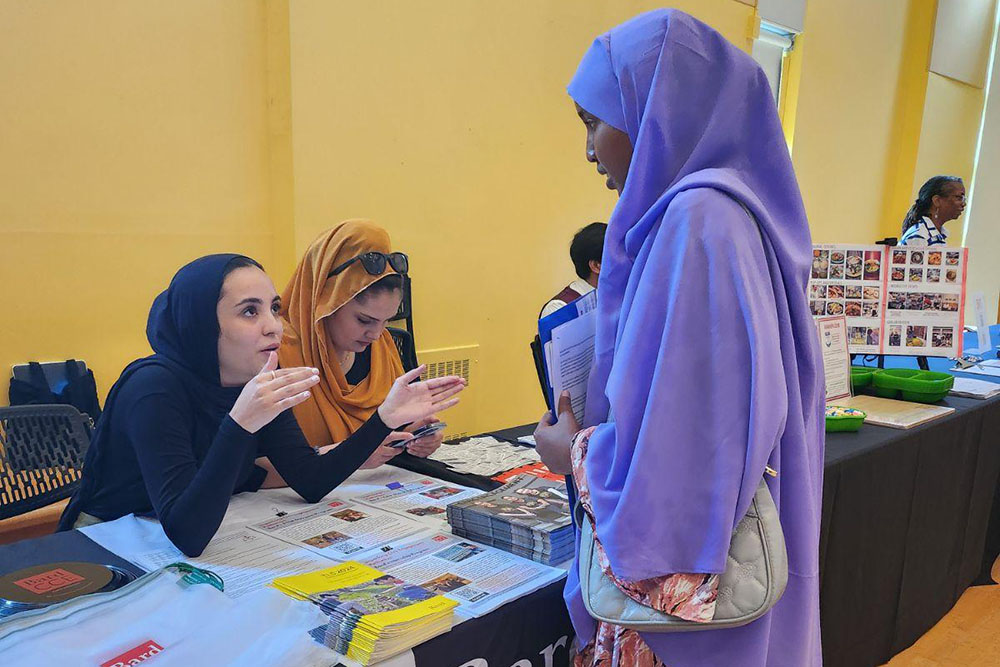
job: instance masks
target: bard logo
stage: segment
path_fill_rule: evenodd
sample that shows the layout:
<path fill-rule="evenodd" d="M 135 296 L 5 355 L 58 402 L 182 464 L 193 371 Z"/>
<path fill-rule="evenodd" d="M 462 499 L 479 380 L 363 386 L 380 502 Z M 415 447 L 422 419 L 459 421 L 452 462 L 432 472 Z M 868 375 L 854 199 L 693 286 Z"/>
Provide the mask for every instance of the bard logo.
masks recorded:
<path fill-rule="evenodd" d="M 147 660 L 163 651 L 163 647 L 152 640 L 146 640 L 146 641 L 124 653 L 108 661 L 101 664 L 100 667 L 129 667 L 141 664 Z"/>
<path fill-rule="evenodd" d="M 41 595 L 55 591 L 69 585 L 84 581 L 84 578 L 61 568 L 57 568 L 52 570 L 47 571 L 15 581 L 14 584 L 32 593 Z"/>

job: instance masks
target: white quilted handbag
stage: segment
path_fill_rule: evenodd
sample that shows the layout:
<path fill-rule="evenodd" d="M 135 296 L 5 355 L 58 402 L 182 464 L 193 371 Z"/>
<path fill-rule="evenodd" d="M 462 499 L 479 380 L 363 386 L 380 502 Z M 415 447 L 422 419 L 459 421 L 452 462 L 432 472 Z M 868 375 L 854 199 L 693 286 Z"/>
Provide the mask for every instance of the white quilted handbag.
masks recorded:
<path fill-rule="evenodd" d="M 761 480 L 748 511 L 733 532 L 725 571 L 720 577 L 714 619 L 707 622 L 692 622 L 669 615 L 642 604 L 625 595 L 601 569 L 596 553 L 592 524 L 578 503 L 576 510 L 581 533 L 581 548 L 579 560 L 579 573 L 583 600 L 590 615 L 597 620 L 640 631 L 657 632 L 683 632 L 720 629 L 745 625 L 762 616 L 777 603 L 787 585 L 788 569 L 786 548 L 777 509 L 766 483 Z"/>

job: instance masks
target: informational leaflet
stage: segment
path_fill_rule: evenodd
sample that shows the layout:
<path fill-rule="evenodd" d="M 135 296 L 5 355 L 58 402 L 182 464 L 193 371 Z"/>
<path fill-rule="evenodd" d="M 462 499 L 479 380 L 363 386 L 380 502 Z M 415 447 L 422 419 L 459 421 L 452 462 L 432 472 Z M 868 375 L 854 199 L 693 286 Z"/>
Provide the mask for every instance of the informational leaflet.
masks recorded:
<path fill-rule="evenodd" d="M 885 354 L 955 357 L 962 353 L 967 249 L 942 247 L 941 249 L 921 248 L 892 248 L 887 250 L 891 257 L 891 266 L 887 280 L 887 291 L 885 325 L 886 337 Z"/>
<path fill-rule="evenodd" d="M 824 244 L 814 246 L 811 279 L 809 287 L 810 309 L 814 316 L 843 316 L 847 318 L 850 352 L 866 354 L 880 354 L 882 315 L 882 296 L 884 246 L 860 246 Z"/>
<path fill-rule="evenodd" d="M 447 522 L 447 506 L 454 502 L 483 495 L 483 491 L 428 478 L 423 478 L 414 482 L 389 484 L 385 489 L 364 494 L 355 498 L 360 503 L 392 512 L 403 514 L 434 526 L 440 531 Z"/>
<path fill-rule="evenodd" d="M 851 396 L 852 391 L 850 365 L 847 336 L 847 325 L 845 316 L 817 317 L 816 324 L 819 335 L 824 366 L 826 389 L 826 401 L 829 402 Z"/>
<path fill-rule="evenodd" d="M 559 390 L 568 389 L 576 401 L 576 394 L 583 394 L 585 399 L 586 387 L 586 380 L 579 377 L 581 372 L 589 373 L 589 364 L 582 372 L 583 365 L 579 363 L 581 355 L 592 355 L 592 348 L 588 353 L 583 340 L 595 325 L 597 298 L 597 291 L 594 290 L 538 321 L 538 342 L 541 347 L 544 364 L 539 373 L 547 379 L 548 385 L 543 387 L 547 397 L 546 403 L 550 410 L 556 409 L 559 392 L 553 384 L 554 378 L 559 378 Z M 578 326 L 572 326 L 562 331 L 559 354 L 555 349 L 555 331 L 579 318 L 585 321 Z M 589 333 L 592 342 L 594 333 Z M 572 386 L 578 386 L 575 392 Z"/>
<path fill-rule="evenodd" d="M 988 381 L 971 379 L 963 377 L 956 377 L 952 388 L 949 393 L 957 396 L 981 399 L 985 399 L 990 398 L 1000 393 L 1000 383 Z M 1000 368 L 997 368 L 998 374 L 1000 376 Z"/>
<path fill-rule="evenodd" d="M 549 379 L 556 407 L 560 396 L 563 391 L 569 392 L 573 412 L 577 420 L 582 423 L 590 371 L 593 363 L 596 326 L 596 312 L 591 310 L 561 325 L 552 331 L 552 351 L 549 360 Z"/>
<path fill-rule="evenodd" d="M 481 436 L 454 442 L 447 442 L 427 458 L 444 463 L 457 472 L 487 476 L 492 476 L 505 471 L 540 462 L 540 457 L 533 447 L 518 445 L 489 436 Z"/>
<path fill-rule="evenodd" d="M 831 316 L 844 315 L 847 319 L 849 352 L 853 354 L 882 354 L 953 357 L 961 354 L 967 259 L 967 250 L 963 248 L 916 248 L 820 244 L 814 246 L 809 292 L 810 308 L 814 316 Z"/>
<path fill-rule="evenodd" d="M 504 604 L 536 590 L 564 576 L 564 570 L 543 565 L 503 551 L 444 533 L 437 533 L 358 560 L 369 566 L 442 595 L 459 603 L 456 613 L 467 618 L 480 617 Z"/>
<path fill-rule="evenodd" d="M 425 524 L 410 518 L 350 500 L 331 498 L 307 509 L 248 526 L 253 530 L 319 553 L 334 560 L 357 560 L 372 552 L 376 552 L 389 545 L 430 530 Z"/>
<path fill-rule="evenodd" d="M 266 535 L 244 529 L 240 529 L 215 536 L 201 556 L 195 558 L 187 557 L 172 544 L 160 549 L 129 556 L 129 560 L 150 571 L 161 568 L 169 564 L 182 561 L 212 571 L 224 580 L 224 594 L 234 599 L 267 586 L 277 576 L 288 576 L 311 571 L 329 566 L 331 561 L 323 556 Z"/>

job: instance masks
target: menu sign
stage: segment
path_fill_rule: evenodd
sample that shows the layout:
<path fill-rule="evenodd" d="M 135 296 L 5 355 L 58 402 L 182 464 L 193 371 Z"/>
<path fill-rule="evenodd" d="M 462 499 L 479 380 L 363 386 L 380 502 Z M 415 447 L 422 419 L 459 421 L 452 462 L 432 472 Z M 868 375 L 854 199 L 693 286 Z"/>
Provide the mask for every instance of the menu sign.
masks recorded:
<path fill-rule="evenodd" d="M 965 296 L 965 279 L 968 252 L 965 248 L 931 247 L 914 248 L 823 244 L 814 246 L 809 289 L 810 309 L 814 316 L 846 316 L 849 348 L 852 354 L 888 354 L 953 357 L 961 354 Z"/>

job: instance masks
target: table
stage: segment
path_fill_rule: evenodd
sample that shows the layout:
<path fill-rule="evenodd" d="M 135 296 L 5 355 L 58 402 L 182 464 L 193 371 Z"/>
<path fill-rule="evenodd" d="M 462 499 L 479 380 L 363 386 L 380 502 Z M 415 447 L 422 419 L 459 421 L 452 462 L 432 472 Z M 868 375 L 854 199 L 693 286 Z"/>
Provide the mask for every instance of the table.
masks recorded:
<path fill-rule="evenodd" d="M 952 415 L 907 431 L 865 425 L 859 433 L 836 433 L 827 435 L 820 548 L 822 625 L 826 667 L 878 665 L 911 644 L 946 614 L 965 589 L 986 571 L 1000 551 L 1000 397 L 987 401 L 950 397 L 944 403 L 956 409 Z M 549 667 L 567 664 L 565 647 L 572 632 L 561 597 L 562 582 L 557 582 L 413 649 L 416 664 L 438 667 Z M 0 548 L 0 573 L 27 566 L 26 555 L 43 553 L 72 532 Z M 401 467 L 477 488 L 493 488 L 498 484 L 484 477 L 460 475 L 438 463 L 399 456 Z M 513 440 L 532 431 L 534 424 L 498 431 L 492 435 Z M 890 357 L 890 365 L 915 366 L 915 361 Z M 70 559 L 74 552 L 62 550 L 59 559 Z M 1000 328 L 993 327 L 994 340 L 1000 339 Z M 932 359 L 932 368 L 949 362 Z"/>
<path fill-rule="evenodd" d="M 485 667 L 491 665 L 503 667 L 567 667 L 569 643 L 572 637 L 572 630 L 562 597 L 564 577 L 478 618 L 467 620 L 455 626 L 452 630 L 388 661 L 385 667 Z M 82 532 L 76 530 L 0 546 L 0 574 L 39 564 L 68 560 L 86 561 L 115 565 L 139 574 L 143 571 L 113 553 L 130 553 L 137 535 L 122 535 L 120 531 L 106 531 L 122 538 L 109 542 L 97 537 L 106 548 L 97 543 Z M 233 498 L 223 526 L 260 520 L 262 507 L 273 504 L 288 509 L 288 502 L 302 503 L 290 489 L 274 489 L 252 494 L 241 494 Z M 377 471 L 360 471 L 343 485 L 372 490 L 380 488 L 382 482 L 400 475 L 382 467 Z M 162 531 L 154 522 L 142 522 L 143 549 L 160 548 L 161 543 L 166 544 Z M 326 567 L 333 563 L 323 563 L 316 567 Z"/>

